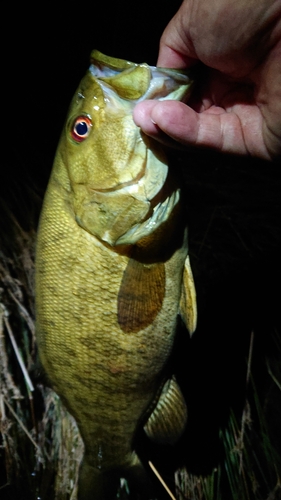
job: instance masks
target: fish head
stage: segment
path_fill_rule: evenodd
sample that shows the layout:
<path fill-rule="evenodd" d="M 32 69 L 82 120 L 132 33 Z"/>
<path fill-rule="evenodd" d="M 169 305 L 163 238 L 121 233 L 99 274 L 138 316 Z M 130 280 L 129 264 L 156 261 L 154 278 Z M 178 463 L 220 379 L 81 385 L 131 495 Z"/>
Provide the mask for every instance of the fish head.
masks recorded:
<path fill-rule="evenodd" d="M 145 99 L 174 99 L 183 100 L 190 91 L 193 83 L 185 72 L 151 67 L 146 64 L 138 64 L 106 56 L 94 50 L 91 55 L 91 66 L 79 86 L 71 103 L 66 123 L 57 152 L 57 162 L 65 168 L 58 168 L 58 174 L 64 181 L 71 196 L 73 209 L 77 223 L 84 229 L 109 245 L 132 244 L 153 231 L 168 218 L 179 199 L 179 188 L 169 195 L 161 195 L 168 173 L 168 166 L 165 151 L 160 144 L 143 134 L 133 121 L 132 113 L 135 105 Z M 65 182 L 65 169 L 67 177 Z"/>

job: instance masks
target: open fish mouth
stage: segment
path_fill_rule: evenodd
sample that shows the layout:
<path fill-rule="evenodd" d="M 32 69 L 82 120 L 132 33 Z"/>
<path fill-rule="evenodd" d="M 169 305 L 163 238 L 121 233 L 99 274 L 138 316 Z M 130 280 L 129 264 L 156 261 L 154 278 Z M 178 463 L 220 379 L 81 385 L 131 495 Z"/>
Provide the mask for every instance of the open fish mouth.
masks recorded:
<path fill-rule="evenodd" d="M 177 189 L 169 196 L 162 202 L 159 202 L 153 209 L 152 215 L 147 219 L 142 222 L 138 223 L 131 227 L 128 231 L 118 238 L 115 243 L 116 245 L 125 244 L 134 244 L 141 239 L 148 236 L 161 226 L 161 224 L 168 220 L 171 214 L 175 207 L 178 203 L 180 198 L 180 189 Z"/>
<path fill-rule="evenodd" d="M 94 78 L 98 79 L 100 83 L 104 82 L 108 86 L 113 87 L 115 92 L 121 97 L 130 101 L 135 104 L 140 100 L 157 98 L 161 100 L 166 99 L 173 99 L 182 100 L 190 91 L 193 84 L 192 70 L 182 70 L 156 67 L 147 65 L 146 63 L 138 64 L 128 61 L 109 57 L 94 49 L 91 54 L 91 61 L 90 72 Z"/>

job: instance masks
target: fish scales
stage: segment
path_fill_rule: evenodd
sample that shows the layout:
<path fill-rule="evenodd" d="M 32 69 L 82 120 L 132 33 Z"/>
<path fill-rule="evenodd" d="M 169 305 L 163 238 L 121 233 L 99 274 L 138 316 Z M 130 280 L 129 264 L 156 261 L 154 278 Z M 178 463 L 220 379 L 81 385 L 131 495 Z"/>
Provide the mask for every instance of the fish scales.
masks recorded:
<path fill-rule="evenodd" d="M 179 311 L 191 333 L 196 324 L 196 306 L 192 275 L 189 265 L 185 222 L 183 218 L 178 180 L 168 171 L 166 160 L 159 146 L 144 138 L 132 119 L 132 107 L 139 99 L 123 99 L 128 86 L 128 95 L 157 98 L 159 93 L 163 96 L 163 88 L 151 88 L 152 79 L 175 79 L 174 87 L 165 93 L 172 98 L 182 98 L 190 86 L 189 78 L 168 73 L 143 65 L 133 65 L 123 70 L 124 61 L 110 58 L 94 51 L 92 67 L 75 95 L 57 153 L 41 213 L 36 254 L 36 327 L 40 359 L 52 385 L 76 420 L 85 445 L 85 454 L 80 473 L 78 497 L 82 500 L 115 498 L 120 475 L 129 479 L 133 491 L 135 482 L 142 498 L 149 497 L 144 481 L 144 470 L 134 450 L 135 435 L 140 427 L 156 442 L 174 442 L 181 436 L 186 423 L 186 410 L 184 401 L 175 379 L 166 369 L 173 346 Z M 108 119 L 106 104 L 110 101 Z M 109 473 L 115 480 L 108 482 Z"/>

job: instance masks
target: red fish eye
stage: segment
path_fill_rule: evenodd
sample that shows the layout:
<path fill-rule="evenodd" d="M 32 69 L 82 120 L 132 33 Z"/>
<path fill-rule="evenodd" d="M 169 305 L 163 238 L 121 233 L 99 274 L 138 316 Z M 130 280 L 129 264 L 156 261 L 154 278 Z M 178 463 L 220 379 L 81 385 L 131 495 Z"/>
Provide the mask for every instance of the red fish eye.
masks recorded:
<path fill-rule="evenodd" d="M 78 116 L 74 121 L 71 132 L 72 138 L 77 142 L 81 142 L 85 140 L 89 135 L 92 124 L 91 120 L 89 117 L 85 116 Z"/>

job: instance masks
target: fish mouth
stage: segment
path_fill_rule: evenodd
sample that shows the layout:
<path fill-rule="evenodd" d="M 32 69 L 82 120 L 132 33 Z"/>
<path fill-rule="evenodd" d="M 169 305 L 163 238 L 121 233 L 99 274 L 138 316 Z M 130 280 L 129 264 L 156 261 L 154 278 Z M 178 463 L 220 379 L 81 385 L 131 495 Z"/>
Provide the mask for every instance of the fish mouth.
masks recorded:
<path fill-rule="evenodd" d="M 115 245 L 123 245 L 134 244 L 141 239 L 148 236 L 161 226 L 161 224 L 168 220 L 171 214 L 175 207 L 178 203 L 180 198 L 180 189 L 177 189 L 169 196 L 163 201 L 154 206 L 151 216 L 142 222 L 138 223 L 133 226 L 125 233 L 116 240 Z"/>

